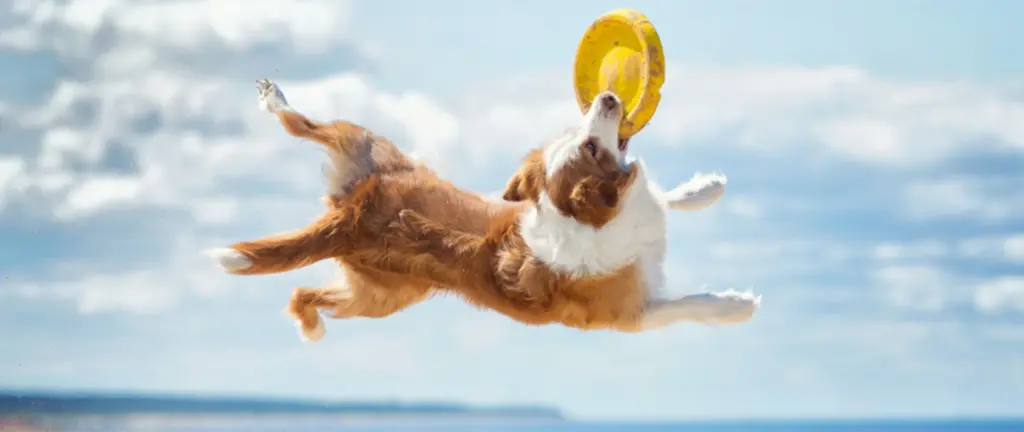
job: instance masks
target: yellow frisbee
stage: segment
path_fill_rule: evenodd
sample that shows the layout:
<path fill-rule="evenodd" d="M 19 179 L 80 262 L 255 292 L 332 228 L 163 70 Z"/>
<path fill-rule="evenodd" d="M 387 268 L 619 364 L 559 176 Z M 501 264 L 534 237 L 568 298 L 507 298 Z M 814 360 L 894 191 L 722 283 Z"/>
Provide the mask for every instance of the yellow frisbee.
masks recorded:
<path fill-rule="evenodd" d="M 625 115 L 619 131 L 620 138 L 629 138 L 641 130 L 651 119 L 660 100 L 660 89 L 664 81 L 664 56 L 660 39 L 653 26 L 646 16 L 633 9 L 618 9 L 600 16 L 585 32 L 577 50 L 574 67 L 574 84 L 579 107 L 585 113 L 598 93 L 609 89 L 621 98 L 625 106 Z"/>

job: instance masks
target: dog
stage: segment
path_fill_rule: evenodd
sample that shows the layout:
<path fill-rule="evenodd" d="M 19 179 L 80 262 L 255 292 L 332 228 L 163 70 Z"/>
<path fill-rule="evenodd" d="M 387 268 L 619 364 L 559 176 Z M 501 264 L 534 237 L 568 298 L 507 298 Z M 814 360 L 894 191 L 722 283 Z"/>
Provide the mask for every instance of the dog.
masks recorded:
<path fill-rule="evenodd" d="M 626 332 L 653 330 L 678 322 L 736 323 L 748 320 L 760 305 L 760 296 L 739 292 L 703 293 L 670 300 L 661 299 L 668 209 L 697 210 L 713 204 L 724 193 L 725 176 L 699 176 L 666 193 L 647 180 L 642 161 L 628 161 L 616 135 L 623 113 L 622 101 L 612 93 L 601 93 L 577 126 L 558 139 L 530 153 L 508 183 L 501 202 L 456 187 L 422 164 L 413 161 L 388 140 L 348 121 L 315 122 L 291 107 L 276 84 L 266 79 L 257 82 L 260 108 L 276 115 L 287 133 L 323 144 L 330 157 L 325 213 L 313 223 L 296 231 L 205 251 L 227 273 L 249 275 L 285 272 L 327 259 L 336 259 L 345 276 L 331 287 L 296 287 L 286 310 L 295 320 L 305 341 L 320 340 L 326 332 L 319 311 L 330 311 L 335 318 L 390 316 L 437 293 L 454 293 L 476 307 L 493 310 L 521 323 L 533 325 L 560 324 L 584 330 L 605 329 Z"/>

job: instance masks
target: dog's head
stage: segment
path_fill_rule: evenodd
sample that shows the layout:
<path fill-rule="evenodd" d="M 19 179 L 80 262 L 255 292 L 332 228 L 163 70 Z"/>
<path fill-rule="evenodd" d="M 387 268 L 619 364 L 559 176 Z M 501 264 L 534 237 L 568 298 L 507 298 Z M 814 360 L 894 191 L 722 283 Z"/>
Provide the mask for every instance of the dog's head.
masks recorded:
<path fill-rule="evenodd" d="M 528 200 L 538 202 L 545 196 L 561 214 L 594 227 L 600 227 L 612 220 L 619 212 L 621 198 L 636 177 L 637 169 L 634 164 L 625 162 L 625 142 L 618 139 L 618 130 L 623 114 L 623 105 L 620 99 L 611 92 L 603 92 L 597 96 L 578 126 L 556 140 L 530 153 L 506 186 L 503 196 L 504 200 L 515 201 Z"/>

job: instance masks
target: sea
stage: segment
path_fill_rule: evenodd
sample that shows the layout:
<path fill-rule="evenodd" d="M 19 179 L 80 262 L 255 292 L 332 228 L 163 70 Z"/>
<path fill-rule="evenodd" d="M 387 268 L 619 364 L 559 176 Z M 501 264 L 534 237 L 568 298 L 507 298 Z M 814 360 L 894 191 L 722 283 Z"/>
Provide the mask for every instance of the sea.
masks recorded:
<path fill-rule="evenodd" d="M 692 432 L 737 432 L 741 431 L 762 432 L 842 432 L 860 431 L 881 432 L 1008 432 L 1013 431 L 1024 432 L 1024 420 L 927 420 L 869 421 L 724 421 L 661 423 L 604 423 L 565 421 L 510 421 L 413 419 L 391 420 L 358 420 L 324 417 L 259 416 L 229 419 L 223 418 L 180 417 L 172 420 L 165 417 L 132 416 L 114 419 L 97 417 L 92 419 L 76 418 L 73 422 L 57 419 L 36 419 L 30 423 L 6 422 L 0 421 L 0 431 L 9 432 L 73 431 L 132 432 L 140 431 L 163 432 L 229 432 L 260 431 L 304 432 L 411 432 L 418 431 L 441 432 Z"/>

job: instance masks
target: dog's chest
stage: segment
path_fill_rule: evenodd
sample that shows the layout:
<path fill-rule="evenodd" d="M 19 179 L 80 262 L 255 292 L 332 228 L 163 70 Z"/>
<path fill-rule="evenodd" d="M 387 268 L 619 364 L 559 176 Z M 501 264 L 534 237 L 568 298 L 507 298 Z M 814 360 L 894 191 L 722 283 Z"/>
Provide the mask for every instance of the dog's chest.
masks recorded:
<path fill-rule="evenodd" d="M 572 218 L 561 215 L 546 196 L 542 196 L 539 207 L 524 214 L 521 223 L 521 230 L 523 238 L 535 256 L 554 270 L 571 274 L 575 277 L 590 277 L 610 273 L 630 264 L 638 264 L 644 282 L 660 285 L 660 262 L 664 255 L 666 230 L 665 209 L 643 181 L 630 191 L 618 216 L 599 230 L 579 222 Z M 651 272 L 650 267 L 657 267 L 657 272 Z"/>

